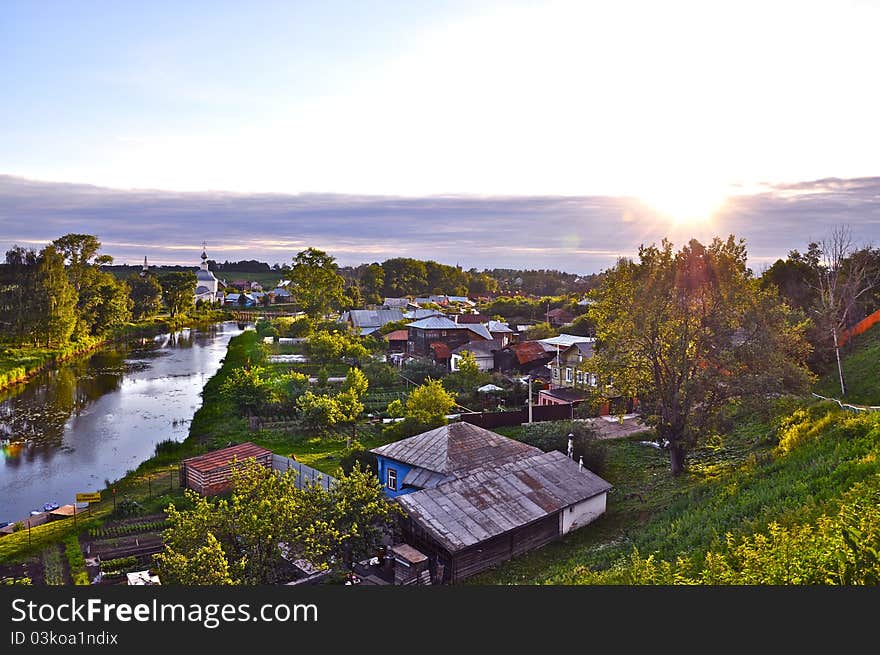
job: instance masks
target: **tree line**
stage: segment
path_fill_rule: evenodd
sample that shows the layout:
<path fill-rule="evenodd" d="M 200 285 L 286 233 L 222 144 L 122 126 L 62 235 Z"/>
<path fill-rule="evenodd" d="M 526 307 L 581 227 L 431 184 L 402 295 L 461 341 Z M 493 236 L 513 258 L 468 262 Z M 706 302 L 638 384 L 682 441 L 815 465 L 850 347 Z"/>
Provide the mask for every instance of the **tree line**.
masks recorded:
<path fill-rule="evenodd" d="M 15 344 L 58 348 L 73 342 L 86 342 L 91 338 L 103 338 L 130 321 L 150 318 L 161 312 L 164 303 L 172 317 L 193 307 L 196 279 L 191 271 L 169 272 L 158 276 L 133 274 L 121 280 L 103 268 L 112 264 L 112 257 L 100 253 L 101 243 L 94 235 L 71 233 L 56 239 L 39 251 L 17 245 L 6 252 L 5 261 L 0 266 L 0 325 L 7 340 Z"/>

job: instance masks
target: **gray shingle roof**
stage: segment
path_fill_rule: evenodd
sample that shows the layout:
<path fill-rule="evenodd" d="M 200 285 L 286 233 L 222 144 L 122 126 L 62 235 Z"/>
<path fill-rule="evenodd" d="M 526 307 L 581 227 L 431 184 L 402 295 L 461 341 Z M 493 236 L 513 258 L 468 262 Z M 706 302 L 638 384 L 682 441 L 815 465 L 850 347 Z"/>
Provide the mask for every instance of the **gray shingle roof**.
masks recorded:
<path fill-rule="evenodd" d="M 437 329 L 441 330 L 458 329 L 466 329 L 472 326 L 459 325 L 448 318 L 440 316 L 432 316 L 407 324 L 407 326 L 420 329 L 433 330 Z"/>
<path fill-rule="evenodd" d="M 478 335 L 487 340 L 491 340 L 492 336 L 486 326 L 482 324 L 467 324 L 464 326 L 472 332 Z"/>
<path fill-rule="evenodd" d="M 410 517 L 452 553 L 538 520 L 570 506 L 608 491 L 612 485 L 587 469 L 580 469 L 577 464 L 558 451 L 551 451 L 497 464 L 489 463 L 471 471 L 465 476 L 452 478 L 436 486 L 398 497 L 398 501 Z"/>
<path fill-rule="evenodd" d="M 542 453 L 539 449 L 468 423 L 457 422 L 399 441 L 372 449 L 375 454 L 437 473 L 450 474 L 460 474 L 490 462 L 503 462 L 515 458 L 521 458 Z"/>
<path fill-rule="evenodd" d="M 403 312 L 399 309 L 388 309 L 376 310 L 356 309 L 345 313 L 340 317 L 340 321 L 344 322 L 350 318 L 354 328 L 379 328 L 391 322 L 399 321 L 403 319 Z"/>
<path fill-rule="evenodd" d="M 493 333 L 515 333 L 506 323 L 499 321 L 493 320 L 489 320 L 487 326 L 488 330 Z"/>

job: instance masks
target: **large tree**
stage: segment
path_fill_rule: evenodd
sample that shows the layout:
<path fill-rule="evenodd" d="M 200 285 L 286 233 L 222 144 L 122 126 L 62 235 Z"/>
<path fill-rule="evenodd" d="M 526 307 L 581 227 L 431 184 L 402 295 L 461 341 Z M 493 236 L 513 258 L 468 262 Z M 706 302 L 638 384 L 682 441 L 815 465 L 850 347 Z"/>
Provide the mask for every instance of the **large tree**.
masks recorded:
<path fill-rule="evenodd" d="M 128 280 L 132 302 L 132 315 L 137 320 L 154 317 L 161 310 L 162 304 L 162 286 L 154 275 L 149 274 L 142 276 L 133 273 Z"/>
<path fill-rule="evenodd" d="M 722 407 L 730 400 L 752 397 L 769 398 L 778 393 L 805 390 L 810 376 L 803 363 L 810 349 L 803 336 L 806 320 L 780 300 L 774 289 L 762 289 L 746 265 L 746 247 L 731 235 L 727 240 L 715 239 L 707 247 L 695 240 L 675 253 L 671 243 L 664 240 L 661 246 L 641 246 L 638 261 L 620 260 L 594 293 L 597 304 L 590 310 L 597 321 L 598 349 L 593 361 L 604 387 L 609 381 L 614 392 L 639 399 L 640 412 L 656 429 L 658 440 L 668 448 L 672 474 L 683 473 L 686 453 L 710 430 Z"/>
<path fill-rule="evenodd" d="M 32 336 L 35 343 L 43 343 L 47 347 L 60 346 L 68 343 L 76 324 L 76 312 L 77 294 L 68 278 L 63 257 L 51 244 L 42 250 L 38 259 L 33 288 L 35 302 L 32 328 Z"/>
<path fill-rule="evenodd" d="M 325 315 L 332 309 L 337 308 L 343 303 L 345 280 L 338 272 L 338 267 L 334 258 L 323 251 L 310 247 L 295 256 L 289 277 L 291 282 L 290 287 L 294 302 L 310 317 L 319 318 Z"/>
<path fill-rule="evenodd" d="M 195 292 L 197 281 L 195 273 L 191 271 L 184 272 L 168 272 L 160 276 L 159 281 L 162 288 L 163 299 L 171 316 L 174 317 L 194 307 Z"/>

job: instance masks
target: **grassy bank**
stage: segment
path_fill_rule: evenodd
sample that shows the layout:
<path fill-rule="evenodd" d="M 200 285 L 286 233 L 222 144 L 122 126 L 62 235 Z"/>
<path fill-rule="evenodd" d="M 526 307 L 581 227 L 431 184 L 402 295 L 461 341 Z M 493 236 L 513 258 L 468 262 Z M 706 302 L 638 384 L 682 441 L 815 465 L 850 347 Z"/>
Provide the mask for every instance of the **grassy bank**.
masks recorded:
<path fill-rule="evenodd" d="M 880 488 L 880 414 L 853 416 L 827 403 L 815 403 L 793 411 L 789 406 L 771 418 L 742 417 L 735 428 L 713 447 L 692 453 L 689 473 L 676 480 L 669 477 L 666 455 L 633 439 L 609 442 L 608 467 L 604 476 L 616 486 L 608 498 L 608 511 L 592 525 L 540 550 L 504 564 L 472 580 L 479 584 L 595 584 L 672 583 L 678 581 L 705 581 L 695 573 L 724 560 L 735 570 L 743 542 L 767 544 L 782 530 L 817 530 L 867 489 Z M 651 572 L 651 566 L 669 573 L 666 577 Z"/>
<path fill-rule="evenodd" d="M 226 319 L 227 313 L 221 310 L 212 310 L 195 314 L 175 317 L 157 317 L 133 323 L 128 323 L 106 338 L 89 337 L 59 348 L 47 348 L 24 346 L 10 346 L 0 347 L 0 391 L 26 381 L 41 372 L 73 358 L 86 354 L 112 341 L 151 336 L 165 332 L 171 332 L 190 326 L 207 322 L 214 322 Z"/>
<path fill-rule="evenodd" d="M 820 378 L 815 387 L 815 392 L 824 396 L 836 398 L 856 404 L 880 406 L 880 324 L 853 338 L 844 348 L 841 361 L 847 390 L 846 397 L 841 397 L 838 372 L 835 364 Z"/>

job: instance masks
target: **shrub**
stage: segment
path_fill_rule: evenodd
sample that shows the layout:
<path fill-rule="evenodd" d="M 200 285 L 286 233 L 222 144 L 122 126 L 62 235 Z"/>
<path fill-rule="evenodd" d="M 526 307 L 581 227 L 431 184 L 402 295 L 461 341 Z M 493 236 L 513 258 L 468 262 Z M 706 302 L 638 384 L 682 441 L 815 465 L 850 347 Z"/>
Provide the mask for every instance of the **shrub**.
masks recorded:
<path fill-rule="evenodd" d="M 604 469 L 607 453 L 605 444 L 598 440 L 594 431 L 585 423 L 574 421 L 555 421 L 528 424 L 523 426 L 521 440 L 546 452 L 557 450 L 563 454 L 567 454 L 568 435 L 573 433 L 574 460 L 578 461 L 583 456 L 584 466 L 595 473 L 600 474 Z"/>
<path fill-rule="evenodd" d="M 87 585 L 90 583 L 85 565 L 85 559 L 83 555 L 79 543 L 78 538 L 75 534 L 64 538 L 65 552 L 69 564 L 71 579 L 75 585 Z"/>
<path fill-rule="evenodd" d="M 339 465 L 346 475 L 350 474 L 357 464 L 363 472 L 368 470 L 374 474 L 378 474 L 378 465 L 376 455 L 364 448 L 359 442 L 355 441 L 342 454 Z"/>

